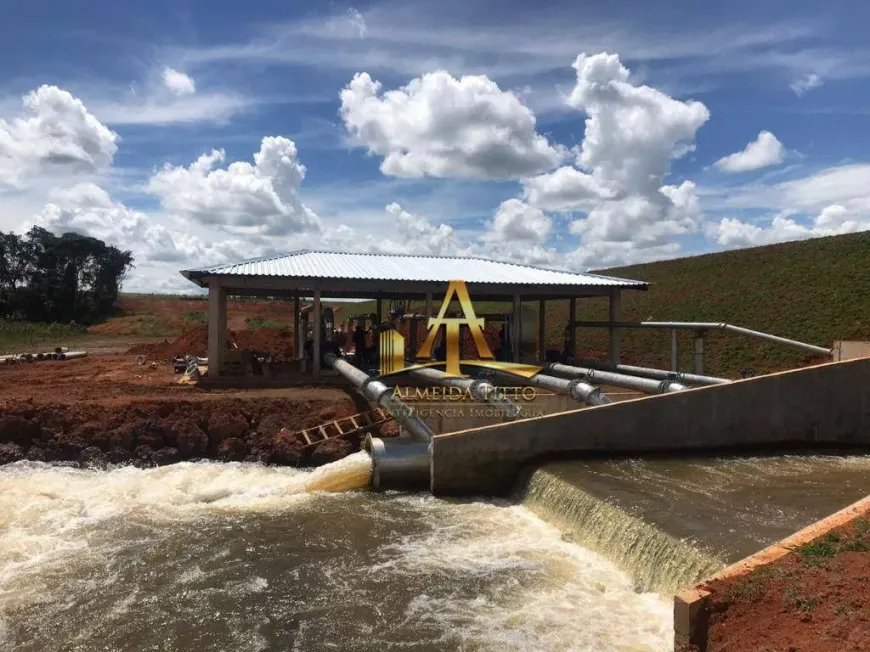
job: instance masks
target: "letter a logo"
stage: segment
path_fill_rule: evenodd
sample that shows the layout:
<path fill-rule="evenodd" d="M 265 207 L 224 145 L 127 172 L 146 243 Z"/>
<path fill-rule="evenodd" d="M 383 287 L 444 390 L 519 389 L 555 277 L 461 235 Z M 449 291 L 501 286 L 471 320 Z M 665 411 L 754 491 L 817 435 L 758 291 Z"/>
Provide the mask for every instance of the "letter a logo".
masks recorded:
<path fill-rule="evenodd" d="M 474 341 L 479 357 L 483 360 L 493 360 L 494 357 L 484 337 L 484 318 L 477 318 L 468 293 L 465 281 L 455 280 L 450 282 L 439 312 L 438 316 L 428 320 L 428 335 L 415 356 L 419 359 L 431 359 L 433 346 L 439 330 L 442 324 L 445 328 L 446 345 L 446 374 L 461 376 L 459 349 L 460 326 L 464 325 L 468 326 Z M 460 305 L 463 316 L 458 318 L 446 318 L 447 309 L 455 294 Z"/>

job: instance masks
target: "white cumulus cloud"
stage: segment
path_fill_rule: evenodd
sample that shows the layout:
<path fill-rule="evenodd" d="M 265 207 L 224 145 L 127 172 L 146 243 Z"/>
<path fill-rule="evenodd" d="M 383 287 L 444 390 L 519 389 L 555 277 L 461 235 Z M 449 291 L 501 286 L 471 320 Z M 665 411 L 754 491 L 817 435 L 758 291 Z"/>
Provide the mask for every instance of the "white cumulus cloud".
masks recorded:
<path fill-rule="evenodd" d="M 716 167 L 725 172 L 742 172 L 755 170 L 781 163 L 785 155 L 785 149 L 783 145 L 774 134 L 768 131 L 761 131 L 755 140 L 751 142 L 741 151 L 730 154 L 716 161 Z"/>
<path fill-rule="evenodd" d="M 870 230 L 870 214 L 857 214 L 838 204 L 834 204 L 824 208 L 808 225 L 801 224 L 786 215 L 777 215 L 771 220 L 769 225 L 765 227 L 745 222 L 735 218 L 723 218 L 713 230 L 718 244 L 727 247 L 742 247 L 759 246 L 781 242 L 844 234 Z"/>
<path fill-rule="evenodd" d="M 48 174 L 92 172 L 110 165 L 117 150 L 118 136 L 91 114 L 83 103 L 67 91 L 54 86 L 44 85 L 23 97 L 23 114 L 8 121 L 0 119 L 0 184 L 18 186 L 28 178 Z"/>
<path fill-rule="evenodd" d="M 525 243 L 528 247 L 546 242 L 552 231 L 552 219 L 538 208 L 514 198 L 503 202 L 496 212 L 489 231 L 483 237 L 484 241 L 506 243 L 510 242 Z"/>
<path fill-rule="evenodd" d="M 447 178 L 511 179 L 529 175 L 554 167 L 564 157 L 563 149 L 552 145 L 536 131 L 535 115 L 513 93 L 501 90 L 496 83 L 485 76 L 473 75 L 455 78 L 445 71 L 435 71 L 414 79 L 404 87 L 381 94 L 382 85 L 365 73 L 358 73 L 341 93 L 341 115 L 346 127 L 356 140 L 371 153 L 382 157 L 381 170 L 385 175 L 414 178 L 429 176 Z"/>
<path fill-rule="evenodd" d="M 73 232 L 94 237 L 123 249 L 131 249 L 139 262 L 153 262 L 182 263 L 193 260 L 202 260 L 216 254 L 199 239 L 182 230 L 173 230 L 155 222 L 154 218 L 113 200 L 105 190 L 90 182 L 83 182 L 69 188 L 54 191 L 50 200 L 45 206 L 23 229 L 38 226 L 58 234 Z"/>
<path fill-rule="evenodd" d="M 196 93 L 195 81 L 190 76 L 183 72 L 174 69 L 169 66 L 163 69 L 162 77 L 164 84 L 169 91 L 176 95 L 188 95 Z"/>
<path fill-rule="evenodd" d="M 152 176 L 147 186 L 148 191 L 157 196 L 165 208 L 171 212 L 194 219 L 203 224 L 220 226 L 231 232 L 240 234 L 281 235 L 320 230 L 320 222 L 315 213 L 303 204 L 297 193 L 307 170 L 299 161 L 295 144 L 286 137 L 263 137 L 260 149 L 254 156 L 254 164 L 242 161 L 231 162 L 226 168 L 216 167 L 226 159 L 224 150 L 215 150 L 201 156 L 188 167 L 165 165 Z"/>
<path fill-rule="evenodd" d="M 819 75 L 814 73 L 810 73 L 805 76 L 795 80 L 790 86 L 792 90 L 796 95 L 801 96 L 810 90 L 818 87 L 822 85 L 823 81 Z"/>
<path fill-rule="evenodd" d="M 679 185 L 665 185 L 664 180 L 670 169 L 671 161 L 692 151 L 697 130 L 711 117 L 708 110 L 701 102 L 677 100 L 649 86 L 635 86 L 629 80 L 630 74 L 616 54 L 601 53 L 593 55 L 580 54 L 573 64 L 578 81 L 567 99 L 569 105 L 586 113 L 585 133 L 574 165 L 523 180 L 524 198 L 531 205 L 546 210 L 581 212 L 586 214 L 570 224 L 570 233 L 579 236 L 578 249 L 568 256 L 573 266 L 598 265 L 596 255 L 610 265 L 647 259 L 651 252 L 673 255 L 680 247 L 668 239 L 695 231 L 700 226 L 701 210 L 693 181 L 684 181 Z"/>

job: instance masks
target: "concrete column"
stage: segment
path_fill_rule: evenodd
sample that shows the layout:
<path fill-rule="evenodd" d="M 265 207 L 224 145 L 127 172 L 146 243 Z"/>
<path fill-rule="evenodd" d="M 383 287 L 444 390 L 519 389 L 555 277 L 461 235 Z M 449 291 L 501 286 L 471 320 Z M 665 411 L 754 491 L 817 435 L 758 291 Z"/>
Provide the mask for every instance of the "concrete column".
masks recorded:
<path fill-rule="evenodd" d="M 519 294 L 515 294 L 513 298 L 512 333 L 512 361 L 516 363 L 520 361 L 521 344 L 522 338 L 521 326 L 522 322 L 521 307 L 521 298 Z"/>
<path fill-rule="evenodd" d="M 538 360 L 545 360 L 546 356 L 545 329 L 545 315 L 546 301 L 542 298 L 539 302 L 539 313 L 538 336 Z"/>
<path fill-rule="evenodd" d="M 427 317 L 433 317 L 433 294 L 427 291 L 425 299 L 426 302 L 425 313 Z"/>
<path fill-rule="evenodd" d="M 378 326 L 382 320 L 382 299 L 378 298 L 376 301 L 376 312 L 377 316 L 376 321 Z"/>
<path fill-rule="evenodd" d="M 302 358 L 303 348 L 303 339 L 300 330 L 300 298 L 297 293 L 294 297 L 293 305 L 294 315 L 293 319 L 294 329 L 294 357 L 298 360 Z"/>
<path fill-rule="evenodd" d="M 212 281 L 209 285 L 208 312 L 209 313 L 208 338 L 209 375 L 213 377 L 221 375 L 223 371 L 223 364 L 226 335 L 226 288 L 221 287 L 217 281 Z"/>
<path fill-rule="evenodd" d="M 609 364 L 620 364 L 621 352 L 621 329 L 611 325 L 609 328 Z M 609 322 L 615 322 L 621 321 L 621 290 L 612 290 L 609 303 Z"/>
<path fill-rule="evenodd" d="M 569 314 L 568 318 L 569 336 L 569 341 L 568 345 L 569 349 L 569 354 L 572 356 L 576 356 L 576 299 L 572 297 L 569 301 Z"/>
<path fill-rule="evenodd" d="M 314 291 L 313 314 L 313 360 L 312 369 L 315 377 L 320 377 L 321 367 L 321 360 L 320 356 L 321 346 L 321 323 L 322 319 L 321 300 L 321 291 L 318 289 Z"/>
<path fill-rule="evenodd" d="M 671 371 L 677 372 L 679 370 L 678 349 L 678 344 L 677 329 L 672 329 L 669 331 L 670 343 L 670 365 Z"/>

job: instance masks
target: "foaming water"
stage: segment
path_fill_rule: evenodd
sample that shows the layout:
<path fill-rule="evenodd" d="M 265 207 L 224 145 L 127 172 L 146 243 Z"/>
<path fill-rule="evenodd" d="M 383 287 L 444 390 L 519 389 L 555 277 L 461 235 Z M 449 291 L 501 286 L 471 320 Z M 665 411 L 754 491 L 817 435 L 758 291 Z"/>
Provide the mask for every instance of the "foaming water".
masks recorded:
<path fill-rule="evenodd" d="M 335 466 L 310 472 L 245 464 L 187 463 L 153 469 L 77 470 L 24 462 L 0 468 L 0 647 L 19 650 L 371 650 L 490 650 L 663 651 L 672 646 L 670 602 L 656 594 L 635 592 L 631 579 L 603 558 L 564 541 L 559 531 L 522 507 L 496 503 L 442 501 L 428 496 L 338 491 L 367 483 L 370 461 L 354 455 Z"/>
<path fill-rule="evenodd" d="M 658 458 L 556 462 L 537 468 L 520 488 L 519 501 L 537 514 L 556 525 L 579 545 L 598 551 L 630 573 L 641 589 L 670 592 L 693 584 L 726 566 L 870 494 L 870 455 L 783 455 L 694 459 Z"/>

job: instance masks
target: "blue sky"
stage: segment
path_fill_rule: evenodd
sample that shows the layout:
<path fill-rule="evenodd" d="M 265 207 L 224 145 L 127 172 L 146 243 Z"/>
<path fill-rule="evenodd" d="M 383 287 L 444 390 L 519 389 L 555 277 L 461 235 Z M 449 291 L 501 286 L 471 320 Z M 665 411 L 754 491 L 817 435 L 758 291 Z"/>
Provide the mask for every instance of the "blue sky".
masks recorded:
<path fill-rule="evenodd" d="M 90 233 L 133 249 L 138 263 L 127 289 L 184 290 L 179 268 L 302 247 L 487 255 L 578 270 L 866 229 L 870 224 L 870 171 L 863 132 L 870 117 L 870 50 L 864 34 L 870 7 L 856 2 L 605 3 L 411 2 L 340 3 L 233 2 L 59 3 L 49 11 L 33 2 L 8 6 L 0 34 L 0 198 L 0 231 L 33 226 Z M 215 149 L 224 153 L 200 170 L 193 162 Z M 368 74 L 351 90 L 351 79 Z"/>

